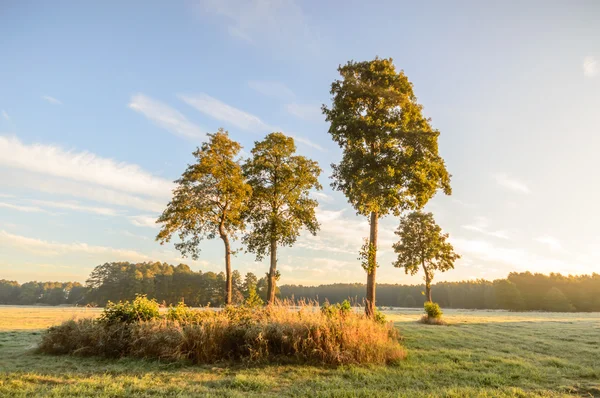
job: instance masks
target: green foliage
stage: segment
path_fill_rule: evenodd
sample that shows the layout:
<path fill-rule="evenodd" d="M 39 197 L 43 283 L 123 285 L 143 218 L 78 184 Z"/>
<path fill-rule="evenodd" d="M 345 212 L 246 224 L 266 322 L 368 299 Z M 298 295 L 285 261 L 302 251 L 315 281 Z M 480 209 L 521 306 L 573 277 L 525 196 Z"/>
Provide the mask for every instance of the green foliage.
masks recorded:
<path fill-rule="evenodd" d="M 571 312 L 575 310 L 575 309 L 568 299 L 560 289 L 553 287 L 547 293 L 544 297 L 544 305 L 543 309 L 547 311 L 558 312 Z"/>
<path fill-rule="evenodd" d="M 361 261 L 361 266 L 367 273 L 371 273 L 373 269 L 379 267 L 376 260 L 376 256 L 377 250 L 376 246 L 372 244 L 369 240 L 365 238 L 360 250 L 358 259 Z"/>
<path fill-rule="evenodd" d="M 268 302 L 272 303 L 275 297 L 277 250 L 278 245 L 290 246 L 294 244 L 302 227 L 306 228 L 314 236 L 320 227 L 315 215 L 315 209 L 319 203 L 309 196 L 312 189 L 321 190 L 318 180 L 321 170 L 316 162 L 299 155 L 294 154 L 296 149 L 293 138 L 287 136 L 282 133 L 275 132 L 270 134 L 262 141 L 256 142 L 251 152 L 252 155 L 243 166 L 244 173 L 252 190 L 252 197 L 249 209 L 246 213 L 246 220 L 253 228 L 242 238 L 249 252 L 255 253 L 257 260 L 261 260 L 265 255 L 270 255 L 271 259 L 268 277 Z"/>
<path fill-rule="evenodd" d="M 364 216 L 376 211 L 381 217 L 391 211 L 396 214 L 405 209 L 423 207 L 439 188 L 450 194 L 450 176 L 446 170 L 443 159 L 439 156 L 437 143 L 439 132 L 431 127 L 428 119 L 422 115 L 422 106 L 418 104 L 412 86 L 403 71 L 397 72 L 391 59 L 376 58 L 372 61 L 358 62 L 351 61 L 337 69 L 342 77 L 331 84 L 332 103 L 330 108 L 324 105 L 322 109 L 330 125 L 329 132 L 332 138 L 343 149 L 342 160 L 333 166 L 333 188 L 342 191 L 356 210 Z"/>
<path fill-rule="evenodd" d="M 428 300 L 431 301 L 431 284 L 435 271 L 443 272 L 454 268 L 454 262 L 461 257 L 454 252 L 453 246 L 447 241 L 448 235 L 443 233 L 441 228 L 436 224 L 432 213 L 426 213 L 419 211 L 415 211 L 402 218 L 398 229 L 395 233 L 400 237 L 400 241 L 393 245 L 394 250 L 398 257 L 393 266 L 399 268 L 404 268 L 405 272 L 414 275 L 422 268 L 425 274 L 424 278 Z"/>
<path fill-rule="evenodd" d="M 429 302 L 425 302 L 424 307 L 425 312 L 428 318 L 433 319 L 441 318 L 441 317 L 443 313 L 438 303 L 436 303 L 428 301 Z"/>
<path fill-rule="evenodd" d="M 259 307 L 264 305 L 264 302 L 258 294 L 255 286 L 251 286 L 249 289 L 248 296 L 244 302 L 244 305 L 250 307 Z"/>
<path fill-rule="evenodd" d="M 315 209 L 319 203 L 308 195 L 311 189 L 321 189 L 318 179 L 321 170 L 316 162 L 299 155 L 294 155 L 296 149 L 293 138 L 280 133 L 271 133 L 262 141 L 256 142 L 251 152 L 252 155 L 243 166 L 244 172 L 252 189 L 252 200 L 247 219 L 253 228 L 243 239 L 249 251 L 255 253 L 259 261 L 270 252 L 272 239 L 279 245 L 291 246 L 296 240 L 303 226 L 314 236 L 320 227 L 315 216 Z"/>
<path fill-rule="evenodd" d="M 174 233 L 178 234 L 179 242 L 175 243 L 175 248 L 181 252 L 183 256 L 191 255 L 194 260 L 198 259 L 200 248 L 199 244 L 205 238 L 212 239 L 218 236 L 223 240 L 225 247 L 225 258 L 227 278 L 226 293 L 226 302 L 231 303 L 233 299 L 232 280 L 230 261 L 231 251 L 229 238 L 235 239 L 237 234 L 245 228 L 243 216 L 252 192 L 251 187 L 247 184 L 237 157 L 241 149 L 240 144 L 230 139 L 226 131 L 220 129 L 216 134 L 208 134 L 209 140 L 193 153 L 197 163 L 191 164 L 176 182 L 177 186 L 173 193 L 173 197 L 157 222 L 163 225 L 156 239 L 162 244 L 170 241 Z"/>
<path fill-rule="evenodd" d="M 194 310 L 186 306 L 182 301 L 175 306 L 169 306 L 166 313 L 166 319 L 170 321 L 175 321 L 183 323 L 191 323 L 198 320 L 202 316 L 198 316 L 205 311 L 200 311 Z"/>
<path fill-rule="evenodd" d="M 516 285 L 509 280 L 495 280 L 494 283 L 494 289 L 496 298 L 497 306 L 502 309 L 506 309 L 514 311 L 524 310 L 524 303 L 523 298 L 519 290 Z"/>
<path fill-rule="evenodd" d="M 375 322 L 383 325 L 387 323 L 387 319 L 384 313 L 382 312 L 378 309 L 376 309 L 374 313 L 373 320 Z"/>
<path fill-rule="evenodd" d="M 150 300 L 144 295 L 138 295 L 132 302 L 126 301 L 121 301 L 117 303 L 108 302 L 102 314 L 99 318 L 100 322 L 108 324 L 121 323 L 127 323 L 143 321 L 147 321 L 152 319 L 156 319 L 160 316 L 158 303 L 154 300 Z"/>
<path fill-rule="evenodd" d="M 438 141 L 439 132 L 431 127 L 428 119 L 422 115 L 422 106 L 418 104 L 412 86 L 403 71 L 397 72 L 391 59 L 375 59 L 371 61 L 359 62 L 351 61 L 337 69 L 342 78 L 333 82 L 331 86 L 332 103 L 330 108 L 324 105 L 322 109 L 330 126 L 328 130 L 332 138 L 342 149 L 342 160 L 337 164 L 332 164 L 333 174 L 332 187 L 344 193 L 359 214 L 370 217 L 370 246 L 361 251 L 363 267 L 368 273 L 365 313 L 373 317 L 376 300 L 376 258 L 378 219 L 390 213 L 398 215 L 404 210 L 422 208 L 440 188 L 447 194 L 451 194 L 450 177 L 443 160 L 438 153 Z"/>
<path fill-rule="evenodd" d="M 326 301 L 321 307 L 321 313 L 329 317 L 344 316 L 350 313 L 352 310 L 351 303 L 347 300 L 345 300 L 341 303 L 331 304 Z"/>

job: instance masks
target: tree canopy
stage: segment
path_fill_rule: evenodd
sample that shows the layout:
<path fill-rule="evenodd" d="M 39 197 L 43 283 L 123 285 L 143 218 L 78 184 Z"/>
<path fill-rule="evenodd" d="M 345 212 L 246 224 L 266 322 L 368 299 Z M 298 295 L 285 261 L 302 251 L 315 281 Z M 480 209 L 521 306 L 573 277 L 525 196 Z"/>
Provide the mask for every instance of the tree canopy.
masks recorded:
<path fill-rule="evenodd" d="M 371 61 L 357 62 L 351 61 L 337 69 L 342 77 L 331 84 L 332 105 L 329 109 L 325 104 L 322 108 L 330 125 L 329 132 L 332 138 L 342 149 L 342 160 L 337 164 L 333 164 L 333 188 L 344 193 L 358 213 L 370 217 L 370 231 L 366 269 L 368 277 L 366 314 L 373 315 L 375 306 L 375 291 L 378 218 L 391 213 L 399 215 L 402 210 L 420 208 L 441 188 L 446 194 L 451 194 L 450 177 L 443 160 L 439 155 L 437 140 L 440 133 L 431 127 L 429 120 L 422 115 L 422 106 L 418 103 L 413 91 L 413 87 L 403 71 L 397 72 L 391 59 L 375 59 Z"/>
<path fill-rule="evenodd" d="M 394 250 L 398 257 L 394 264 L 395 267 L 404 268 L 407 274 L 415 275 L 421 267 L 425 275 L 426 298 L 432 302 L 431 285 L 435 271 L 444 272 L 454 268 L 454 262 L 461 257 L 454 252 L 453 246 L 446 241 L 449 235 L 443 233 L 441 228 L 436 224 L 432 213 L 426 213 L 419 211 L 414 211 L 402 218 L 399 228 L 395 233 L 400 237 L 400 241 L 393 245 Z"/>
<path fill-rule="evenodd" d="M 209 140 L 193 153 L 196 162 L 188 166 L 181 178 L 176 181 L 177 185 L 171 201 L 157 222 L 163 225 L 156 239 L 162 243 L 169 242 L 173 234 L 178 233 L 180 242 L 175 243 L 175 248 L 181 252 L 183 256 L 190 255 L 193 259 L 197 259 L 200 251 L 200 241 L 205 238 L 212 239 L 218 236 L 223 240 L 225 248 L 226 282 L 226 303 L 232 303 L 232 276 L 230 259 L 231 255 L 230 239 L 235 239 L 237 234 L 244 229 L 243 213 L 246 209 L 251 195 L 251 188 L 246 182 L 237 157 L 241 148 L 240 144 L 230 139 L 226 131 L 219 129 L 218 133 L 208 134 Z"/>
<path fill-rule="evenodd" d="M 321 190 L 318 180 L 321 170 L 316 162 L 295 154 L 296 148 L 293 139 L 279 132 L 270 133 L 263 141 L 256 142 L 251 152 L 251 156 L 243 166 L 244 173 L 252 190 L 252 199 L 245 219 L 253 228 L 242 238 L 249 252 L 255 253 L 258 260 L 270 254 L 271 260 L 268 276 L 268 301 L 273 302 L 275 295 L 275 288 L 278 272 L 276 268 L 277 256 L 277 245 L 291 246 L 295 242 L 302 228 L 306 228 L 314 236 L 320 227 L 315 215 L 315 209 L 319 203 L 308 195 L 312 189 Z"/>

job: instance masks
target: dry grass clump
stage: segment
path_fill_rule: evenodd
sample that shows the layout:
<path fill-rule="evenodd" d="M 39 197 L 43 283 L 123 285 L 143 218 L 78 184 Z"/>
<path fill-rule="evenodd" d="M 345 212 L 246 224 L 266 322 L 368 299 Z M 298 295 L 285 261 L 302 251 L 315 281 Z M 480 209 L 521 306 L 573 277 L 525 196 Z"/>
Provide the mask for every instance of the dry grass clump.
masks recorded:
<path fill-rule="evenodd" d="M 187 360 L 196 363 L 212 363 L 222 361 L 240 361 L 252 363 L 269 362 L 293 362 L 331 364 L 390 363 L 403 359 L 406 353 L 399 343 L 398 331 L 389 323 L 377 322 L 355 312 L 341 307 L 329 306 L 320 309 L 315 303 L 302 303 L 299 308 L 292 310 L 290 301 L 264 307 L 228 307 L 222 311 L 202 310 L 193 310 L 181 305 L 153 319 L 124 322 L 85 319 L 77 321 L 68 321 L 48 329 L 39 347 L 40 352 L 57 354 L 97 355 L 107 357 L 130 357 L 159 359 L 169 361 Z"/>

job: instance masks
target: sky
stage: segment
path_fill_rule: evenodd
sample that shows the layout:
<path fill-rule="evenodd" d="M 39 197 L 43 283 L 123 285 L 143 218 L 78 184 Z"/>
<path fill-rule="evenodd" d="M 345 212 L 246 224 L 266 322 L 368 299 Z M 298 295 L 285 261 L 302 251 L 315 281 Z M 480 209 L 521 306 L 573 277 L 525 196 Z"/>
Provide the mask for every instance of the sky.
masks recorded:
<path fill-rule="evenodd" d="M 304 231 L 294 246 L 279 249 L 280 282 L 310 285 L 335 282 L 365 282 L 366 276 L 357 257 L 363 238 L 368 236 L 368 220 L 358 216 L 343 195 L 330 189 L 331 164 L 340 160 L 341 149 L 331 140 L 319 106 L 330 103 L 329 85 L 338 78 L 337 67 L 347 61 L 389 57 L 407 74 L 427 117 L 440 133 L 440 151 L 452 176 L 453 195 L 437 194 L 427 205 L 461 257 L 454 270 L 436 276 L 435 281 L 502 278 L 514 271 L 589 273 L 600 271 L 600 193 L 598 159 L 600 141 L 600 1 L 550 1 L 456 2 L 265 0 L 230 1 L 106 2 L 3 0 L 0 4 L 0 280 L 84 281 L 95 266 L 110 261 L 158 261 L 189 264 L 193 270 L 221 272 L 224 268 L 222 241 L 203 241 L 199 261 L 183 258 L 172 245 L 161 245 L 154 240 L 159 228 L 153 223 L 169 201 L 174 182 L 192 160 L 192 151 L 221 126 L 249 153 L 254 143 L 275 130 L 295 137 L 298 153 L 320 162 L 323 191 L 316 193 L 321 230 L 315 238 Z M 378 282 L 420 284 L 422 275 L 410 276 L 392 266 L 398 218 L 389 215 L 380 222 Z M 233 268 L 261 276 L 268 271 L 268 259 L 261 262 L 242 250 L 233 260 Z"/>

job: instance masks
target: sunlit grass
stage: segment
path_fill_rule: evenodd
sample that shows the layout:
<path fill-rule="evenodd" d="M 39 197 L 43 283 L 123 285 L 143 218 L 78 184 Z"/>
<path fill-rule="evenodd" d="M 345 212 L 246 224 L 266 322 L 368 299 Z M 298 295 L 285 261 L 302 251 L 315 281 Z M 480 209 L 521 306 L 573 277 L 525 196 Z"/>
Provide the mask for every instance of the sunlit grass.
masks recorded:
<path fill-rule="evenodd" d="M 409 357 L 396 366 L 347 366 L 338 368 L 297 365 L 272 365 L 256 367 L 196 366 L 130 359 L 108 360 L 62 356 L 58 357 L 34 354 L 33 349 L 41 337 L 39 329 L 76 316 L 91 316 L 96 310 L 53 308 L 17 310 L 0 308 L 0 396 L 98 396 L 102 397 L 127 396 L 226 396 L 231 397 L 264 396 L 384 397 L 447 396 L 461 397 L 468 396 L 600 396 L 600 314 L 558 314 L 444 310 L 444 317 L 449 326 L 432 326 L 416 323 L 422 312 L 407 310 L 385 311 L 401 330 Z"/>

